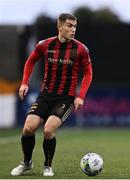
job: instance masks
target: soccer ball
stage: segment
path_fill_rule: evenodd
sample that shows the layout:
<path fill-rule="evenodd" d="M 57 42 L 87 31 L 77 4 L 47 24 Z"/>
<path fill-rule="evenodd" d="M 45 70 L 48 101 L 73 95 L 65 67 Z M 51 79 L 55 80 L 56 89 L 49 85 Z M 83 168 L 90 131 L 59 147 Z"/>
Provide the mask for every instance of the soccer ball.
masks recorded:
<path fill-rule="evenodd" d="M 103 160 L 101 156 L 99 154 L 95 153 L 89 153 L 85 155 L 84 156 L 81 160 L 80 165 L 82 171 L 89 176 L 95 176 L 99 174 L 102 170 L 103 166 Z"/>

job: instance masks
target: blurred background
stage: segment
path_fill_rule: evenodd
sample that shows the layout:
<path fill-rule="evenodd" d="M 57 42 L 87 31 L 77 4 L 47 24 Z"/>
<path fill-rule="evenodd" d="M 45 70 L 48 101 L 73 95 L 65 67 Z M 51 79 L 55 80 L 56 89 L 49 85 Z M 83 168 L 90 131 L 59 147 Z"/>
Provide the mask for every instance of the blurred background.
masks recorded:
<path fill-rule="evenodd" d="M 38 41 L 57 34 L 56 23 L 56 19 L 59 14 L 64 12 L 73 13 L 78 19 L 78 24 L 76 38 L 86 45 L 88 47 L 92 61 L 94 74 L 92 84 L 87 94 L 84 107 L 82 110 L 77 113 L 73 113 L 65 123 L 64 127 L 126 127 L 130 126 L 130 77 L 129 73 L 130 61 L 130 0 L 61 0 L 0 0 L 0 128 L 7 128 L 22 127 L 26 116 L 27 110 L 34 101 L 40 90 L 41 83 L 42 83 L 44 64 L 41 59 L 36 65 L 30 80 L 30 89 L 28 94 L 24 101 L 20 101 L 18 94 L 18 89 L 20 86 L 24 65 L 30 53 L 33 49 Z M 80 80 L 82 76 L 80 73 Z"/>

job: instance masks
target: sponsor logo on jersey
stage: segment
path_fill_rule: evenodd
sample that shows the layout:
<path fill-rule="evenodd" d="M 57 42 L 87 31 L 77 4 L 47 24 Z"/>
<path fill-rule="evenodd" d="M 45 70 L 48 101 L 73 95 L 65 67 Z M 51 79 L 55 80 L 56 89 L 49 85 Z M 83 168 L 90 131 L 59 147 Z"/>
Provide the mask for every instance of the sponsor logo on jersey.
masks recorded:
<path fill-rule="evenodd" d="M 58 64 L 56 63 L 61 64 L 67 64 L 72 66 L 74 62 L 72 60 L 68 59 L 60 59 L 48 58 L 48 62 L 55 64 Z"/>

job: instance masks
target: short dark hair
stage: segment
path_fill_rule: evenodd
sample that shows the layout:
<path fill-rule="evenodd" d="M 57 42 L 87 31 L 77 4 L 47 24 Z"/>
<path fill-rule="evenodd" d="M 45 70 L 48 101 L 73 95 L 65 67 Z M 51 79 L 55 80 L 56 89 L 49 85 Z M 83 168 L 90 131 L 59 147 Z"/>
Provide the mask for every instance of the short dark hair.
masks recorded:
<path fill-rule="evenodd" d="M 59 15 L 58 20 L 59 22 L 64 23 L 67 19 L 70 20 L 76 20 L 77 22 L 77 18 L 73 15 L 68 13 L 63 13 Z"/>

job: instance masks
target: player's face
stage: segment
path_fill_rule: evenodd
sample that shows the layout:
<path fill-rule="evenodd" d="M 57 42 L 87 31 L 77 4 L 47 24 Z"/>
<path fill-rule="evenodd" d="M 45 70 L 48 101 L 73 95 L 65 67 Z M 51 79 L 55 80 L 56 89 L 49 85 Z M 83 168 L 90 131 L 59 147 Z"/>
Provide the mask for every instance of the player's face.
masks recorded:
<path fill-rule="evenodd" d="M 68 19 L 60 26 L 59 31 L 61 37 L 67 40 L 70 40 L 74 38 L 76 30 L 77 22 L 76 20 L 68 20 Z"/>

